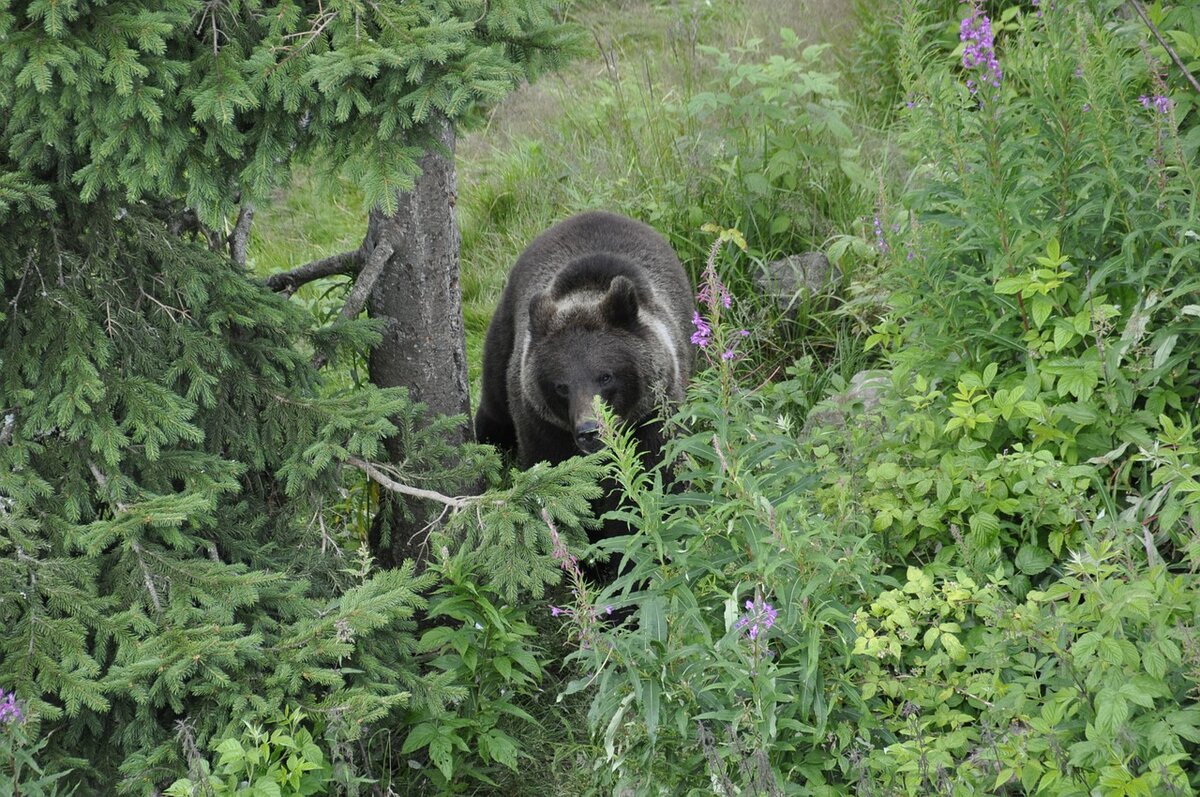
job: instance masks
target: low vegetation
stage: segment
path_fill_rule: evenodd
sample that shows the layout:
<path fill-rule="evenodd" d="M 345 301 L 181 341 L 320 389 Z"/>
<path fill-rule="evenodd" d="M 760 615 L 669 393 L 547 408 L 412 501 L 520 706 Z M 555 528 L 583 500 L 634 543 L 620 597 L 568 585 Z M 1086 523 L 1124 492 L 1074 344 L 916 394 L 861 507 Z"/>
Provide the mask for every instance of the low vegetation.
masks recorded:
<path fill-rule="evenodd" d="M 272 529 L 252 590 L 237 580 L 236 606 L 208 632 L 112 661 L 82 657 L 82 640 L 62 642 L 56 691 L 6 661 L 0 706 L 0 785 L 27 795 L 63 793 L 115 770 L 81 742 L 124 717 L 173 732 L 124 751 L 115 792 L 184 795 L 420 794 L 709 795 L 1194 795 L 1200 788 L 1200 206 L 1200 12 L 1185 3 L 909 1 L 842 8 L 853 24 L 817 30 L 767 4 L 718 2 L 660 9 L 588 3 L 570 14 L 595 33 L 598 55 L 520 92 L 464 140 L 459 152 L 464 296 L 472 366 L 508 265 L 534 234 L 572 211 L 602 206 L 649 221 L 670 238 L 697 284 L 699 367 L 667 451 L 680 490 L 642 468 L 627 436 L 610 426 L 606 453 L 508 474 L 489 450 L 459 451 L 459 466 L 489 478 L 484 495 L 446 501 L 426 572 L 377 570 L 362 546 L 378 487 L 336 461 L 373 452 L 393 415 L 414 452 L 413 474 L 454 459 L 403 396 L 358 384 L 354 359 L 305 394 L 283 387 L 312 377 L 294 341 L 337 310 L 338 283 L 315 284 L 288 303 L 211 278 L 197 259 L 190 290 L 236 293 L 249 316 L 280 333 L 226 369 L 282 391 L 277 424 L 295 422 L 289 401 L 315 401 L 327 420 L 277 451 L 268 437 L 255 464 L 312 523 L 246 527 L 245 545 Z M 299 182 L 264 214 L 250 264 L 271 271 L 356 242 L 352 218 Z M 773 260 L 822 249 L 841 274 L 835 289 L 777 300 L 758 281 Z M 180 459 L 209 497 L 171 529 L 276 516 L 270 506 L 231 508 L 238 475 Z M 588 500 L 606 470 L 623 486 L 632 534 L 587 550 Z M 219 591 L 247 573 L 201 558 L 186 582 L 199 612 L 217 612 Z M 579 559 L 618 553 L 622 575 L 610 586 L 587 583 Z M 149 597 L 120 624 L 94 623 L 113 651 L 149 614 Z M 162 441 L 219 438 L 222 420 L 203 413 Z M 44 487 L 0 476 L 0 496 L 63 502 Z M 2 601 L 30 588 L 22 547 Z M 79 548 L 104 546 L 114 522 L 96 517 Z M 301 564 L 307 579 L 337 587 L 322 601 L 294 581 Z M 364 353 L 370 330 L 351 329 L 347 346 Z M 37 572 L 69 582 L 67 560 Z M 3 522 L 0 533 L 36 535 L 34 526 Z M 301 231 L 310 249 L 284 244 Z"/>

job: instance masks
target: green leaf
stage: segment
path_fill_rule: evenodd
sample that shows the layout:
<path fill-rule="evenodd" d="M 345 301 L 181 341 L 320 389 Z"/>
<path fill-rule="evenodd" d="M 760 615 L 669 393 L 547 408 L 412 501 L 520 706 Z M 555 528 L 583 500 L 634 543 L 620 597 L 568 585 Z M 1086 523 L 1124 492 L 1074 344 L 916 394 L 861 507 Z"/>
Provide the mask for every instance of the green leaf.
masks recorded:
<path fill-rule="evenodd" d="M 1054 302 L 1049 296 L 1042 294 L 1036 294 L 1030 299 L 1031 316 L 1036 326 L 1041 328 L 1055 308 Z"/>
<path fill-rule="evenodd" d="M 409 732 L 401 749 L 401 754 L 407 754 L 419 749 L 427 746 L 437 737 L 439 732 L 437 726 L 429 722 L 425 722 L 419 724 Z"/>
<path fill-rule="evenodd" d="M 1053 565 L 1055 559 L 1046 549 L 1030 544 L 1025 544 L 1019 549 L 1015 558 L 1015 565 L 1022 572 L 1030 576 L 1034 576 L 1043 572 Z"/>
<path fill-rule="evenodd" d="M 1141 657 L 1142 663 L 1147 673 L 1152 677 L 1156 679 L 1161 679 L 1165 677 L 1167 669 L 1167 661 L 1160 648 L 1155 642 L 1145 646 L 1141 651 Z"/>
<path fill-rule="evenodd" d="M 646 726 L 647 733 L 652 744 L 656 741 L 661 705 L 661 687 L 657 679 L 651 678 L 642 683 L 641 708 Z"/>
<path fill-rule="evenodd" d="M 254 797 L 282 797 L 280 786 L 269 776 L 262 776 L 255 781 L 252 792 Z"/>
<path fill-rule="evenodd" d="M 448 781 L 452 779 L 454 768 L 454 762 L 452 750 L 452 742 L 449 736 L 439 736 L 429 744 L 429 754 L 431 759 L 442 774 Z"/>
<path fill-rule="evenodd" d="M 518 748 L 514 739 L 506 733 L 497 729 L 492 729 L 480 738 L 480 748 L 486 747 L 491 758 L 515 772 L 517 771 L 518 765 L 517 759 L 518 753 Z"/>
<path fill-rule="evenodd" d="M 1012 295 L 1021 292 L 1029 282 L 1028 278 L 1024 276 L 1018 277 L 1009 277 L 998 280 L 995 287 L 995 291 L 1002 295 Z"/>
<path fill-rule="evenodd" d="M 659 596 L 652 596 L 643 600 L 640 610 L 640 629 L 649 640 L 665 643 L 668 637 L 668 630 L 665 607 L 665 600 Z"/>
<path fill-rule="evenodd" d="M 1104 689 L 1095 697 L 1096 713 L 1096 727 L 1102 733 L 1111 738 L 1129 717 L 1129 709 L 1125 698 L 1114 690 Z"/>

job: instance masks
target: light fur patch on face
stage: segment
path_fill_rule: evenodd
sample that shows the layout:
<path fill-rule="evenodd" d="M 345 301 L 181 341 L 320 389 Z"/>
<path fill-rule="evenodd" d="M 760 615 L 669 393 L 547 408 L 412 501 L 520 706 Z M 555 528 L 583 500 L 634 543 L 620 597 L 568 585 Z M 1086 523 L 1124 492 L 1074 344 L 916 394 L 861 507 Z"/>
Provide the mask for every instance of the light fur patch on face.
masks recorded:
<path fill-rule="evenodd" d="M 639 303 L 638 312 L 638 321 L 648 327 L 659 340 L 660 344 L 669 355 L 671 370 L 671 384 L 679 384 L 682 371 L 682 356 L 670 333 L 668 326 L 658 309 L 663 306 L 659 299 L 658 293 L 652 285 L 646 285 L 651 299 L 651 307 Z M 578 311 L 594 311 L 607 295 L 607 291 L 588 291 L 574 293 L 557 302 L 556 306 L 558 313 L 564 315 Z"/>
<path fill-rule="evenodd" d="M 666 324 L 657 314 L 651 314 L 643 313 L 639 308 L 639 320 L 654 332 L 661 344 L 668 353 L 671 365 L 671 384 L 678 384 L 680 380 L 681 368 L 679 353 L 671 337 Z"/>
<path fill-rule="evenodd" d="M 555 299 L 556 315 L 560 317 L 578 311 L 594 311 L 606 295 L 602 292 L 589 291 L 585 292 L 574 292 L 562 299 Z"/>

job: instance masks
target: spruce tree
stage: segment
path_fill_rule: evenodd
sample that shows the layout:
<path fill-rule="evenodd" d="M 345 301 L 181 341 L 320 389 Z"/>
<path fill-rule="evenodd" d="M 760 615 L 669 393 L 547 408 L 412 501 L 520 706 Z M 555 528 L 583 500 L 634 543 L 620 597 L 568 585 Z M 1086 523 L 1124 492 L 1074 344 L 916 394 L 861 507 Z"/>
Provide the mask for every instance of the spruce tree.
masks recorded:
<path fill-rule="evenodd" d="M 0 1 L 0 531 L 0 686 L 19 693 L 50 738 L 45 765 L 71 768 L 82 793 L 151 793 L 187 770 L 175 735 L 180 721 L 200 746 L 240 721 L 296 702 L 330 719 L 348 736 L 407 700 L 442 700 L 447 686 L 414 664 L 410 628 L 429 582 L 408 563 L 383 571 L 355 561 L 345 533 L 324 523 L 348 464 L 385 459 L 384 441 L 399 433 L 412 468 L 477 473 L 491 461 L 446 443 L 449 420 L 426 421 L 401 389 L 340 390 L 322 380 L 309 351 L 366 346 L 378 339 L 378 328 L 349 318 L 329 330 L 313 329 L 306 315 L 243 271 L 251 207 L 299 166 L 342 171 L 360 184 L 369 205 L 394 210 L 397 192 L 411 187 L 433 118 L 460 120 L 556 61 L 571 38 L 544 0 L 108 0 Z"/>

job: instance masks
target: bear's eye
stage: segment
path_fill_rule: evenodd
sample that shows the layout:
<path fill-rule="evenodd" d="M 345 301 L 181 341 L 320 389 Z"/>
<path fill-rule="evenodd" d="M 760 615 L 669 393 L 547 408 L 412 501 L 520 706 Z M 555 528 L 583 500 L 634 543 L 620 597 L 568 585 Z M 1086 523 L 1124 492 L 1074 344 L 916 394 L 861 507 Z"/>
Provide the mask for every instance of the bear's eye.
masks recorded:
<path fill-rule="evenodd" d="M 612 382 L 613 377 L 610 373 L 605 373 L 600 375 L 597 382 L 600 386 L 605 386 Z"/>
<path fill-rule="evenodd" d="M 554 388 L 556 394 L 562 397 L 566 397 L 568 394 L 568 386 L 564 383 L 557 383 Z"/>

